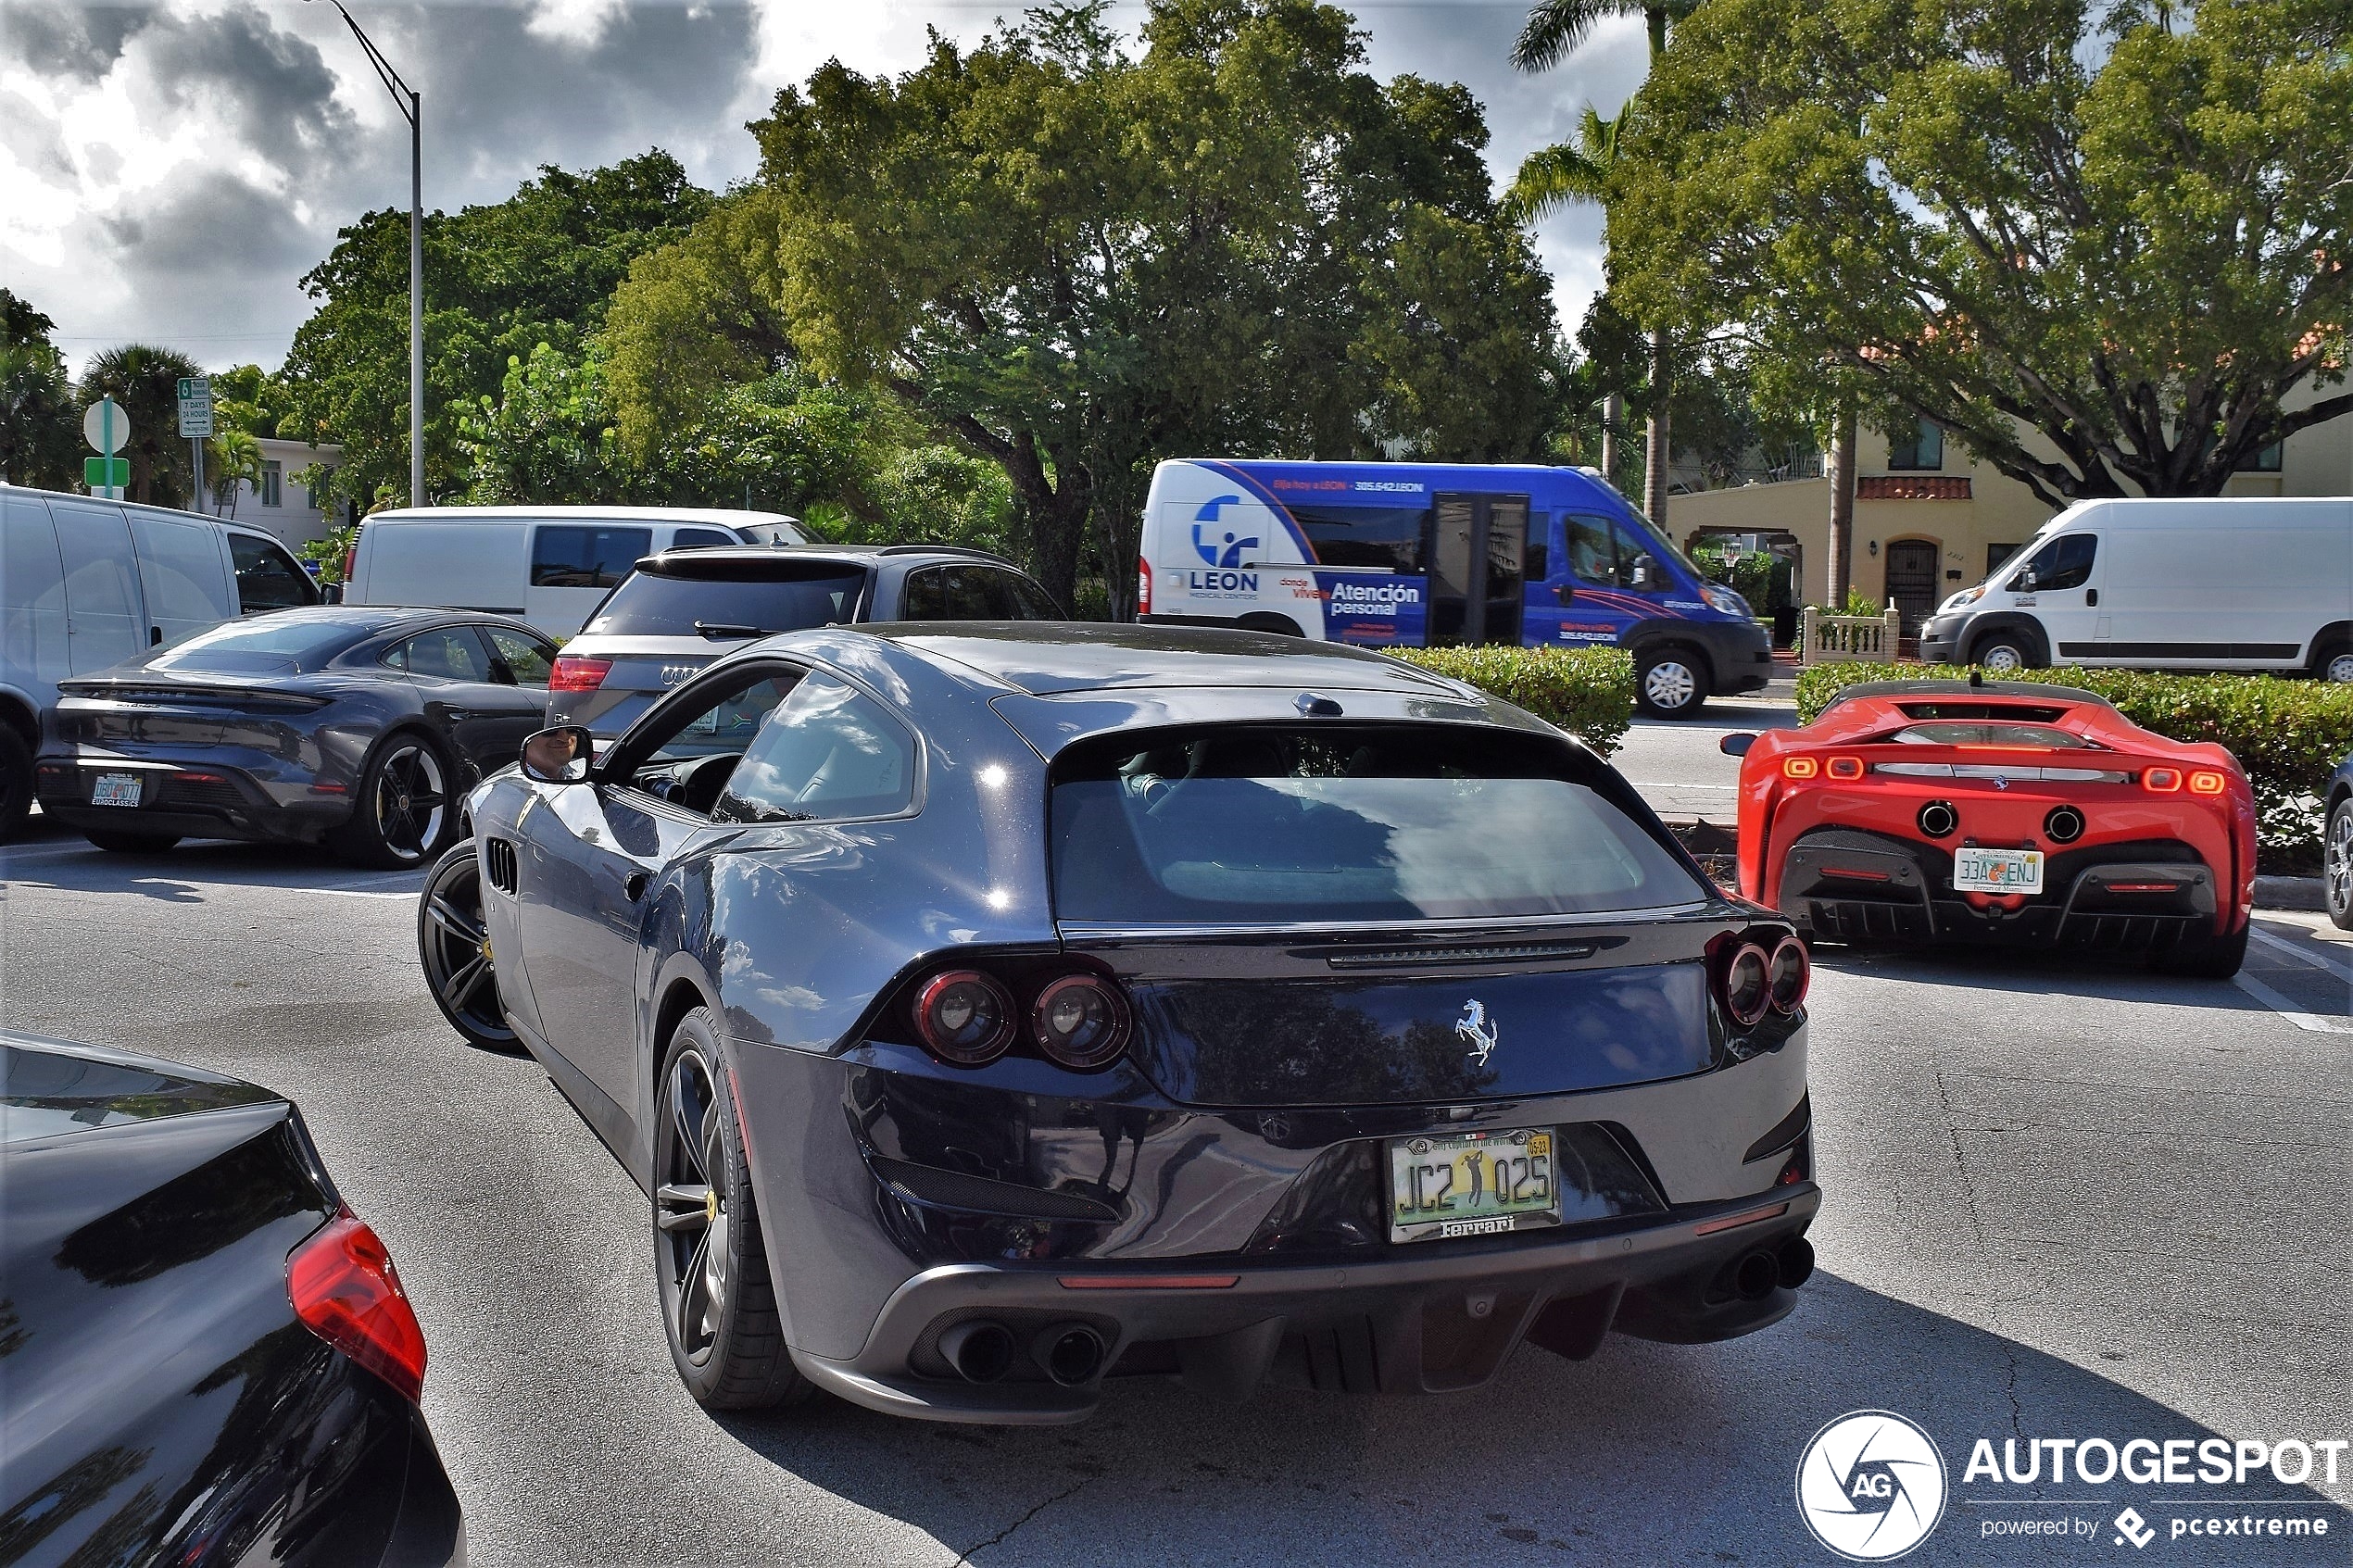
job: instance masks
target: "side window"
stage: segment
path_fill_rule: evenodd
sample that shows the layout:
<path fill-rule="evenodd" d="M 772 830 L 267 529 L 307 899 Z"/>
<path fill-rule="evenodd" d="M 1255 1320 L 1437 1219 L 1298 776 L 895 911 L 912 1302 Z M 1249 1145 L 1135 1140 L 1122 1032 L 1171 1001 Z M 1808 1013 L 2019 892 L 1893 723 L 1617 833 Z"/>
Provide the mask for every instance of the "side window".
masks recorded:
<path fill-rule="evenodd" d="M 319 596 L 307 574 L 283 550 L 269 540 L 233 532 L 229 537 L 241 615 L 316 603 Z"/>
<path fill-rule="evenodd" d="M 2026 589 L 2025 577 L 2031 572 L 2032 580 L 2031 591 L 2052 591 L 2084 587 L 2091 575 L 2096 553 L 2097 536 L 2087 533 L 2068 533 L 2052 540 L 2034 554 L 2012 586 Z"/>
<path fill-rule="evenodd" d="M 446 627 L 413 637 L 384 662 L 406 670 L 411 676 L 480 683 L 489 679 L 485 654 L 470 627 Z"/>
<path fill-rule="evenodd" d="M 911 573 L 904 579 L 901 618 L 908 621 L 936 621 L 948 619 L 944 568 L 931 568 Z"/>
<path fill-rule="evenodd" d="M 1571 515 L 1563 519 L 1570 574 L 1581 584 L 1612 589 L 1620 585 L 1616 550 L 1609 521 L 1600 517 Z"/>
<path fill-rule="evenodd" d="M 740 540 L 713 529 L 696 527 L 679 527 L 673 536 L 671 547 L 680 549 L 701 548 L 740 545 Z"/>
<path fill-rule="evenodd" d="M 1663 567 L 1651 551 L 1648 540 L 1639 532 L 1620 523 L 1617 526 L 1618 578 L 1622 587 L 1654 594 L 1666 591 L 1672 585 Z"/>
<path fill-rule="evenodd" d="M 522 633 L 505 627 L 485 626 L 477 628 L 489 642 L 494 659 L 501 663 L 520 686 L 545 687 L 550 676 L 554 653 L 552 646 L 539 643 Z"/>
<path fill-rule="evenodd" d="M 1016 618 L 1033 621 L 1059 621 L 1066 619 L 1060 608 L 1042 588 L 1027 577 L 1017 574 L 1007 574 L 1011 592 L 1017 608 Z"/>
<path fill-rule="evenodd" d="M 984 569 L 960 566 L 942 569 L 945 584 L 946 618 L 956 621 L 986 621 L 999 619 L 992 602 L 988 579 L 995 574 Z"/>
<path fill-rule="evenodd" d="M 903 810 L 913 799 L 914 746 L 904 729 L 877 704 L 833 676 L 814 672 L 801 682 L 788 699 L 767 715 L 711 811 L 716 820 L 741 822 L 799 822 L 881 816 Z"/>
<path fill-rule="evenodd" d="M 645 767 L 705 759 L 714 755 L 740 756 L 768 713 L 790 692 L 800 678 L 799 672 L 769 671 L 709 695 L 709 701 L 679 714 L 653 747 Z"/>
<path fill-rule="evenodd" d="M 1524 562 L 1524 582 L 1531 586 L 1547 583 L 1551 577 L 1549 543 L 1550 537 L 1550 518 L 1544 514 L 1537 513 L 1529 515 Z"/>
<path fill-rule="evenodd" d="M 530 585 L 536 587 L 610 588 L 633 570 L 635 560 L 650 551 L 650 528 L 541 524 L 535 533 Z"/>

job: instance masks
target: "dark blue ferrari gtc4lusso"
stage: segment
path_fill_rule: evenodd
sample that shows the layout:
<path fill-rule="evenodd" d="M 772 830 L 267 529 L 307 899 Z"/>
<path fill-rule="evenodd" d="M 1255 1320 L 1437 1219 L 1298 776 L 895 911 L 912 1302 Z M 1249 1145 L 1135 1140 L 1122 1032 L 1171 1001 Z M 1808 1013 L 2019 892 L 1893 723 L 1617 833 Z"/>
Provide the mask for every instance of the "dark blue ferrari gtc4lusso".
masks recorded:
<path fill-rule="evenodd" d="M 1812 1179 L 1803 1027 L 1807 957 L 1786 924 L 1718 892 L 1616 773 L 1577 741 L 1477 691 L 1368 652 L 1251 633 L 1158 628 L 924 623 L 798 632 L 758 643 L 698 673 L 593 760 L 585 731 L 547 730 L 468 800 L 473 837 L 440 861 L 420 912 L 425 970 L 453 1022 L 484 1045 L 521 1038 L 644 1186 L 674 1362 L 710 1407 L 777 1403 L 819 1388 L 894 1414 L 999 1423 L 1080 1420 L 1112 1375 L 1161 1374 L 1234 1396 L 1274 1375 L 1326 1389 L 1439 1392 L 1483 1384 L 1523 1339 L 1581 1359 L 1611 1330 L 1685 1343 L 1739 1336 L 1786 1315 L 1811 1267 Z"/>

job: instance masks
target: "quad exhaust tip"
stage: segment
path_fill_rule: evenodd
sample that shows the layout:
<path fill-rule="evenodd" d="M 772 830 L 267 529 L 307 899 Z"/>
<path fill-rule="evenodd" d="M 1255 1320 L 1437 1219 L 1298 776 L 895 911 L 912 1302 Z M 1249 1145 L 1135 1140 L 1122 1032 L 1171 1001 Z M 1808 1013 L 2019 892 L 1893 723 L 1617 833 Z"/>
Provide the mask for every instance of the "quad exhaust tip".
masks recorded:
<path fill-rule="evenodd" d="M 1102 1367 L 1106 1348 L 1101 1336 L 1091 1327 L 1082 1323 L 1055 1324 L 1040 1332 L 1033 1341 L 1032 1354 L 1055 1384 L 1067 1387 L 1081 1386 L 1092 1381 Z"/>
<path fill-rule="evenodd" d="M 1003 1324 L 988 1320 L 970 1320 L 951 1326 L 939 1336 L 938 1348 L 943 1358 L 966 1380 L 978 1385 L 997 1382 L 1010 1370 L 1016 1351 L 1013 1334 Z"/>

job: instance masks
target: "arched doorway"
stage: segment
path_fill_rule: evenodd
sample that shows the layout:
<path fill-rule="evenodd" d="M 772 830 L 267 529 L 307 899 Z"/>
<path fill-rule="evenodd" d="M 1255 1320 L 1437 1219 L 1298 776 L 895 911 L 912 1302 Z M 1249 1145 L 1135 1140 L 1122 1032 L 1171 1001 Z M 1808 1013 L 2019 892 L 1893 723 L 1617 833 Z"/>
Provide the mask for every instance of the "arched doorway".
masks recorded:
<path fill-rule="evenodd" d="M 1886 595 L 1902 615 L 1902 634 L 1906 637 L 1917 636 L 1921 622 L 1932 612 L 1939 599 L 1941 543 L 1932 539 L 1900 539 L 1886 544 L 1885 571 Z"/>

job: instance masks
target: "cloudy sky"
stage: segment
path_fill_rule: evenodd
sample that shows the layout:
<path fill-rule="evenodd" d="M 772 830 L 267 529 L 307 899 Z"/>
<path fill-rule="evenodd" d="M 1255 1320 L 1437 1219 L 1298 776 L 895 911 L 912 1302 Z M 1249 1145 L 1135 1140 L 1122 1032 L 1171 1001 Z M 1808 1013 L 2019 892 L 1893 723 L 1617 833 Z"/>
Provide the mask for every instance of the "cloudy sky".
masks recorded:
<path fill-rule="evenodd" d="M 327 253 L 337 229 L 366 209 L 408 203 L 407 130 L 328 0 L 169 0 L 135 5 L 0 0 L 0 282 L 57 320 L 60 345 L 77 368 L 101 347 L 132 339 L 173 344 L 213 369 L 248 360 L 274 367 L 308 307 L 296 280 Z M 659 144 L 711 188 L 752 172 L 757 152 L 743 122 L 763 114 L 775 91 L 836 56 L 865 73 L 895 72 L 919 64 L 926 26 L 970 42 L 1020 6 L 1003 0 L 523 0 L 505 5 L 348 3 L 379 46 L 424 97 L 426 206 L 447 209 L 503 198 L 544 163 L 583 169 Z M 1612 113 L 1638 82 L 1644 57 L 1639 20 L 1608 23 L 1569 66 L 1535 78 L 1514 73 L 1506 56 L 1526 0 L 1354 0 L 1374 71 L 1466 82 L 1487 107 L 1499 183 L 1528 150 L 1562 136 L 1588 101 Z M 1598 214 L 1581 210 L 1550 220 L 1539 234 L 1565 320 L 1573 327 L 1599 283 Z M 1132 28 L 1141 6 L 1114 6 L 1114 21 Z"/>

